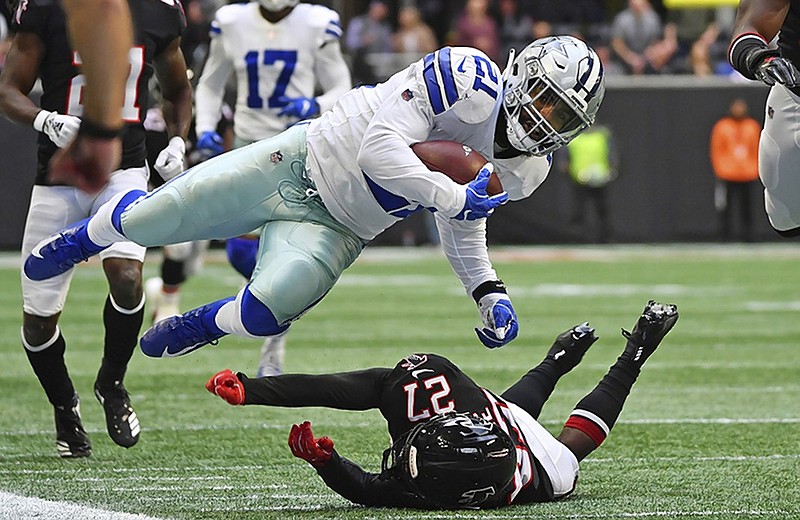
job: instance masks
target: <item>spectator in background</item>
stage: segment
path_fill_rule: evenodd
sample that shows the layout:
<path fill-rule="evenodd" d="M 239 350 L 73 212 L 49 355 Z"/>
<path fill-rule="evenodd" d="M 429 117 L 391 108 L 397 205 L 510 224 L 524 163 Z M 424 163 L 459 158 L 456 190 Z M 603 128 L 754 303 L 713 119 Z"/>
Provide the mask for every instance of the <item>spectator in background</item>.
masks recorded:
<path fill-rule="evenodd" d="M 743 99 L 737 98 L 731 103 L 728 114 L 719 119 L 712 129 L 710 141 L 710 157 L 714 173 L 717 179 L 715 194 L 715 206 L 720 218 L 721 238 L 726 241 L 731 239 L 732 216 L 731 207 L 734 201 L 739 207 L 741 230 L 740 238 L 744 241 L 751 241 L 752 216 L 751 207 L 751 194 L 759 179 L 758 170 L 758 153 L 761 125 L 749 115 L 747 102 Z"/>
<path fill-rule="evenodd" d="M 628 0 L 628 7 L 617 14 L 613 21 L 611 45 L 616 55 L 621 61 L 623 66 L 632 74 L 649 74 L 665 72 L 669 63 L 677 50 L 677 35 L 676 28 L 672 23 L 664 27 L 658 15 L 648 0 Z"/>
<path fill-rule="evenodd" d="M 380 0 L 372 0 L 366 13 L 352 18 L 348 24 L 345 36 L 345 48 L 352 56 L 352 72 L 354 84 L 374 84 L 380 80 L 366 58 L 369 53 L 386 53 L 392 51 L 392 30 L 388 20 L 389 8 L 385 2 Z"/>
<path fill-rule="evenodd" d="M 500 0 L 499 5 L 499 27 L 501 47 L 501 57 L 504 61 L 508 56 L 511 49 L 522 50 L 532 38 L 534 21 L 528 14 L 521 9 L 518 0 Z"/>
<path fill-rule="evenodd" d="M 504 62 L 506 56 L 500 57 L 500 41 L 497 23 L 493 17 L 488 13 L 489 4 L 488 0 L 467 0 L 464 10 L 458 18 L 448 38 L 448 45 L 474 47 L 487 54 L 494 61 Z"/>
<path fill-rule="evenodd" d="M 424 22 L 418 9 L 414 6 L 410 5 L 406 5 L 400 9 L 398 16 L 398 29 L 393 36 L 393 47 L 396 52 L 413 53 L 423 54 L 435 51 L 439 46 L 437 39 L 431 27 Z"/>
<path fill-rule="evenodd" d="M 619 162 L 611 130 L 603 125 L 597 123 L 568 144 L 563 155 L 566 160 L 565 168 L 573 182 L 575 202 L 571 223 L 581 227 L 581 234 L 586 236 L 593 232 L 592 242 L 608 243 L 611 236 L 611 228 L 607 200 L 607 186 L 617 175 Z M 590 205 L 594 206 L 595 220 L 587 219 Z"/>

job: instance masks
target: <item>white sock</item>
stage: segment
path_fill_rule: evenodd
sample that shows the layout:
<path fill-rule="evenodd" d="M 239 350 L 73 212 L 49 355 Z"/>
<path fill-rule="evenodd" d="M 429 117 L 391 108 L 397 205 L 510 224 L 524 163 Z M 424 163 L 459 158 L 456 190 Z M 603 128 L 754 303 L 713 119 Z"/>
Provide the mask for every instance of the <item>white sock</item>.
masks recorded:
<path fill-rule="evenodd" d="M 87 230 L 88 237 L 92 242 L 101 247 L 110 245 L 117 242 L 127 240 L 127 238 L 114 227 L 112 221 L 112 216 L 113 212 L 121 200 L 129 192 L 123 192 L 116 195 L 102 205 L 88 223 Z"/>
<path fill-rule="evenodd" d="M 237 295 L 235 300 L 226 303 L 220 308 L 215 317 L 216 325 L 223 331 L 227 333 L 249 338 L 260 338 L 257 336 L 253 335 L 247 331 L 241 320 L 241 303 L 244 290 L 244 287 Z"/>

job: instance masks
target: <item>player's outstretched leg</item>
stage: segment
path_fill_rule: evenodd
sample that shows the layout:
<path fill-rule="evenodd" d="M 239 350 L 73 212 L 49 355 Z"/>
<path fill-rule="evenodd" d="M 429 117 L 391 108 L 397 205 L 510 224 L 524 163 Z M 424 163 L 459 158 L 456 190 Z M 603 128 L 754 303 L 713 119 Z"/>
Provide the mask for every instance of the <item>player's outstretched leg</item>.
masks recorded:
<path fill-rule="evenodd" d="M 672 329 L 679 317 L 677 306 L 670 304 L 663 304 L 650 300 L 631 332 L 623 331 L 623 335 L 627 341 L 623 352 L 595 388 L 577 404 L 557 439 L 566 445 L 580 461 L 598 447 L 606 438 L 622 410 L 624 403 L 646 360 L 656 349 L 667 333 Z"/>
<path fill-rule="evenodd" d="M 542 362 L 527 373 L 515 384 L 503 393 L 502 397 L 516 404 L 524 409 L 534 417 L 538 417 L 544 404 L 551 394 L 559 378 L 574 368 L 581 360 L 588 349 L 598 339 L 588 322 L 573 327 L 561 333 L 556 339 Z"/>
<path fill-rule="evenodd" d="M 143 353 L 150 357 L 176 357 L 190 353 L 208 344 L 215 344 L 219 339 L 228 334 L 217 325 L 216 318 L 219 311 L 224 305 L 235 300 L 234 296 L 219 300 L 189 311 L 183 314 L 169 317 L 158 322 L 145 332 L 140 341 L 140 346 Z"/>
<path fill-rule="evenodd" d="M 549 350 L 545 359 L 552 359 L 562 375 L 570 371 L 578 365 L 589 348 L 599 338 L 594 334 L 595 329 L 589 326 L 588 322 L 584 322 L 583 324 L 577 325 L 559 335 Z"/>
<path fill-rule="evenodd" d="M 102 251 L 116 241 L 124 239 L 119 228 L 118 215 L 133 202 L 146 194 L 140 190 L 130 190 L 110 200 L 106 205 L 115 204 L 106 211 L 99 211 L 93 216 L 76 223 L 37 244 L 24 262 L 24 273 L 29 279 L 37 281 L 49 279 L 68 271 L 77 264 Z M 118 230 L 119 234 L 104 240 L 99 240 L 97 236 L 93 236 L 89 229 L 90 221 L 99 218 L 109 218 L 112 229 Z"/>

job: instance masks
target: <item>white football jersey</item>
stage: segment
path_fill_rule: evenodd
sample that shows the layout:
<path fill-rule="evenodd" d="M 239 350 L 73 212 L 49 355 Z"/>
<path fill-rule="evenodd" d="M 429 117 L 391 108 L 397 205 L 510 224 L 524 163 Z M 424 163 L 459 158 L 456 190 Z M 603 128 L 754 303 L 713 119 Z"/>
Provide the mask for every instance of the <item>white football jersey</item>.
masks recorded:
<path fill-rule="evenodd" d="M 297 118 L 278 115 L 282 107 L 278 100 L 283 96 L 313 98 L 318 82 L 324 93 L 317 100 L 323 112 L 352 87 L 349 70 L 342 56 L 339 42 L 342 32 L 338 13 L 321 5 L 299 4 L 284 18 L 273 24 L 260 15 L 258 2 L 251 2 L 246 4 L 232 4 L 219 8 L 211 25 L 212 39 L 208 58 L 198 84 L 196 95 L 196 129 L 198 135 L 215 129 L 219 118 L 224 86 L 231 72 L 235 71 L 237 82 L 237 97 L 234 115 L 234 129 L 237 136 L 245 141 L 254 141 L 275 135 L 297 122 Z"/>
<path fill-rule="evenodd" d="M 369 240 L 396 222 L 417 210 L 434 209 L 445 253 L 469 293 L 483 281 L 498 278 L 491 267 L 486 250 L 485 220 L 469 221 L 452 220 L 465 206 L 466 186 L 457 184 L 443 174 L 430 172 L 410 149 L 411 144 L 431 140 L 453 140 L 469 146 L 492 162 L 503 186 L 513 201 L 529 196 L 546 178 L 551 162 L 549 157 L 522 156 L 511 159 L 495 159 L 493 147 L 496 121 L 502 108 L 503 86 L 501 71 L 482 51 L 466 47 L 446 47 L 426 56 L 375 87 L 358 87 L 340 98 L 329 111 L 311 122 L 308 131 L 308 167 L 322 199 L 331 214 L 361 237 Z"/>

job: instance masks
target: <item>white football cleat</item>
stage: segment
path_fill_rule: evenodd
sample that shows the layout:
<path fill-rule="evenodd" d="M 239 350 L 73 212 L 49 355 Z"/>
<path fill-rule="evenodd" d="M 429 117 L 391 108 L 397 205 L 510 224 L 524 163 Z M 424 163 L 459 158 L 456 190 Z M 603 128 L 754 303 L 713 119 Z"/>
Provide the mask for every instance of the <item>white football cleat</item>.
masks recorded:
<path fill-rule="evenodd" d="M 285 352 L 286 337 L 288 330 L 276 335 L 265 338 L 261 351 L 261 356 L 257 373 L 257 377 L 265 377 L 283 374 L 283 367 Z"/>

